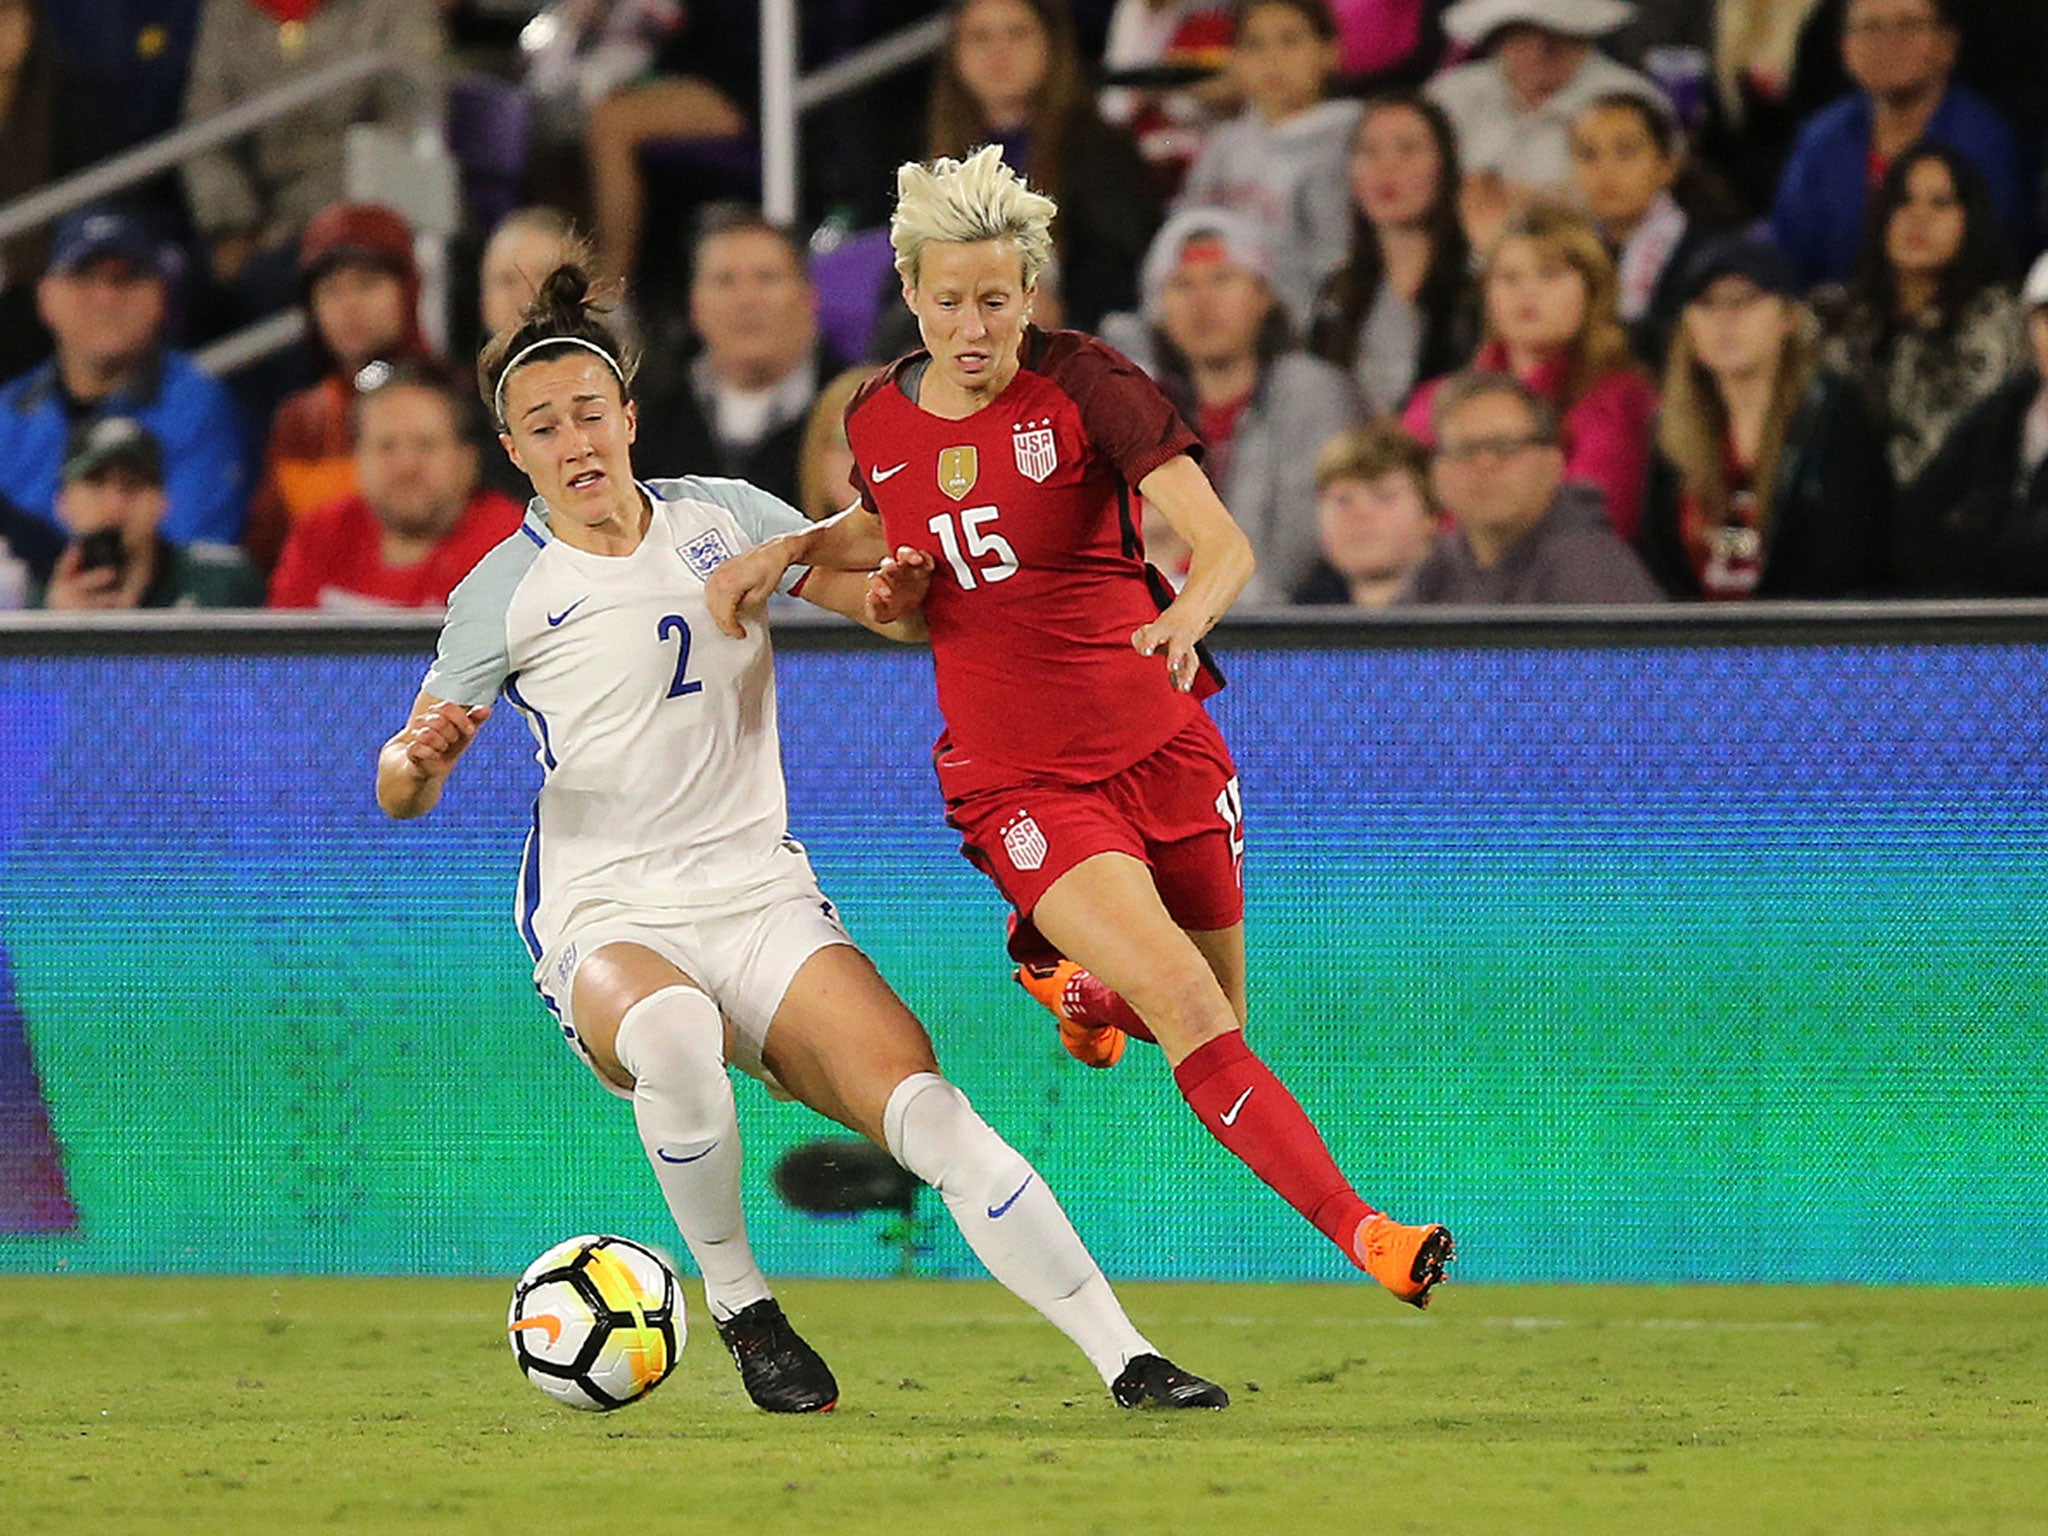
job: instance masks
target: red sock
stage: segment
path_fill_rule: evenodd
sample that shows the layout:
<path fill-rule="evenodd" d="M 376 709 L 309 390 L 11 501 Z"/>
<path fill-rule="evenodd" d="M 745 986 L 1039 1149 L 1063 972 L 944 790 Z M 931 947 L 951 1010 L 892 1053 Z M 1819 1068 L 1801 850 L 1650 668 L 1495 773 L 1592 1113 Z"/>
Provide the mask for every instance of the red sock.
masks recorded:
<path fill-rule="evenodd" d="M 1156 1037 L 1123 997 L 1092 974 L 1083 970 L 1068 983 L 1064 1000 L 1068 1017 L 1078 1023 L 1112 1026 L 1139 1040 L 1156 1044 Z"/>
<path fill-rule="evenodd" d="M 1211 1134 L 1357 1263 L 1351 1245 L 1360 1221 L 1377 1212 L 1358 1196 L 1331 1158 L 1324 1141 L 1293 1095 L 1250 1049 L 1241 1031 L 1233 1031 L 1201 1045 L 1175 1068 L 1174 1077 L 1185 1099 Z"/>

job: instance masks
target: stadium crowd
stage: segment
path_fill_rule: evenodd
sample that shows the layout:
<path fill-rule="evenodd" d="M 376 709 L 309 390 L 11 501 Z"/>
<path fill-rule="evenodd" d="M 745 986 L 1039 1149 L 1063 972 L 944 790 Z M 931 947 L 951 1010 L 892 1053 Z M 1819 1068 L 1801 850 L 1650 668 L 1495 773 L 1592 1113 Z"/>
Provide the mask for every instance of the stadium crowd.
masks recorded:
<path fill-rule="evenodd" d="M 584 232 L 646 354 L 635 459 L 654 473 L 738 475 L 820 518 L 851 498 L 843 411 L 868 369 L 916 345 L 881 232 L 893 164 L 989 144 L 1059 203 L 1056 261 L 1036 297 L 1037 322 L 1095 331 L 1161 382 L 1204 443 L 1206 468 L 1259 555 L 1250 601 L 1340 606 L 2048 594 L 2048 0 L 949 0 L 939 56 L 806 120 L 802 163 L 814 224 L 784 229 L 758 215 L 758 30 L 754 0 L 490 0 L 0 0 L 0 208 L 109 154 L 230 105 L 290 74 L 377 49 L 413 56 L 449 85 L 448 130 L 466 179 L 454 274 L 430 314 L 413 231 L 391 208 L 344 197 L 344 129 L 409 113 L 409 87 L 375 82 L 329 97 L 137 188 L 0 243 L 0 606 L 434 607 L 519 516 L 529 489 L 498 447 L 464 365 Z M 804 6 L 806 63 L 825 63 L 935 8 L 905 0 Z M 195 347 L 290 305 L 308 321 L 299 346 L 218 379 L 194 363 Z M 1171 580 L 1185 553 L 1148 517 L 1148 553 Z"/>

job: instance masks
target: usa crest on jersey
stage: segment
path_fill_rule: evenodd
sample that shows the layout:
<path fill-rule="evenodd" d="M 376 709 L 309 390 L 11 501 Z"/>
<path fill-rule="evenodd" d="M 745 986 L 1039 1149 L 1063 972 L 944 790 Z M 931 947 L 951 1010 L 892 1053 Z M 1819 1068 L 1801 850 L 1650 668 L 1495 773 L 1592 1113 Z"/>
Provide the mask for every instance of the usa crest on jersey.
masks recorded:
<path fill-rule="evenodd" d="M 1021 871 L 1036 870 L 1042 866 L 1049 851 L 1047 841 L 1038 825 L 1028 812 L 1020 812 L 1018 816 L 1005 825 L 1001 833 L 1006 853 L 1013 867 Z"/>
<path fill-rule="evenodd" d="M 1016 465 L 1019 472 L 1034 482 L 1043 483 L 1057 467 L 1057 445 L 1050 422 L 1020 424 L 1013 429 L 1013 445 Z"/>

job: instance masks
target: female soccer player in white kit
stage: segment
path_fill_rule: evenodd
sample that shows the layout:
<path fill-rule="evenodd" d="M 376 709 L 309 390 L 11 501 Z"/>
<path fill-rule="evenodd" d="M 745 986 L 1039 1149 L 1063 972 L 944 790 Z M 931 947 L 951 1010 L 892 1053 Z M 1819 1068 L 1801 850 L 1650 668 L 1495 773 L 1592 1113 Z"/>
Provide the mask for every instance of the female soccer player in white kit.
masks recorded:
<path fill-rule="evenodd" d="M 719 632 L 704 605 L 703 582 L 720 561 L 768 537 L 810 526 L 796 510 L 740 481 L 697 478 L 636 482 L 629 459 L 637 418 L 621 347 L 588 305 L 584 272 L 571 265 L 550 275 L 519 330 L 487 347 L 479 370 L 508 452 L 538 492 L 519 531 L 486 556 L 452 596 L 437 652 L 405 725 L 379 752 L 377 800 L 395 818 L 426 814 L 499 693 L 527 718 L 544 772 L 522 861 L 517 914 L 543 1001 L 602 1080 L 631 1101 L 643 1146 L 705 1285 L 707 1305 L 756 1405 L 773 1412 L 828 1410 L 839 1392 L 827 1365 L 790 1327 L 750 1251 L 739 1196 L 740 1143 L 727 1060 L 875 1141 L 940 1193 L 971 1247 L 994 1276 L 1060 1328 L 1088 1355 L 1121 1406 L 1223 1407 L 1223 1389 L 1172 1366 L 1136 1331 L 1044 1182 L 939 1073 L 927 1033 L 847 935 L 786 827 L 772 663 L 764 625 L 742 640 Z M 856 573 L 796 571 L 786 586 L 822 606 L 863 618 L 867 578 Z"/>

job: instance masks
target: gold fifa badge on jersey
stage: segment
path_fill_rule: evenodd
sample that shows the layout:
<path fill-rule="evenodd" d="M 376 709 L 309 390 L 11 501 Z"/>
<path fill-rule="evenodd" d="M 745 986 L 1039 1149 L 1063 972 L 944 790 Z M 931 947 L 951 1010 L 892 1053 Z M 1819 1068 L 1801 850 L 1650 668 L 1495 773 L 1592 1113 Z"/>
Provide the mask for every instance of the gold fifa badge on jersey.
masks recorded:
<path fill-rule="evenodd" d="M 1058 466 L 1056 441 L 1050 418 L 1018 424 L 1013 427 L 1013 444 L 1016 466 L 1020 474 L 1036 483 L 1043 483 Z"/>
<path fill-rule="evenodd" d="M 954 500 L 961 500 L 972 490 L 978 479 L 978 455 L 975 445 L 965 445 L 944 449 L 939 456 L 937 468 L 938 485 L 943 492 Z"/>

